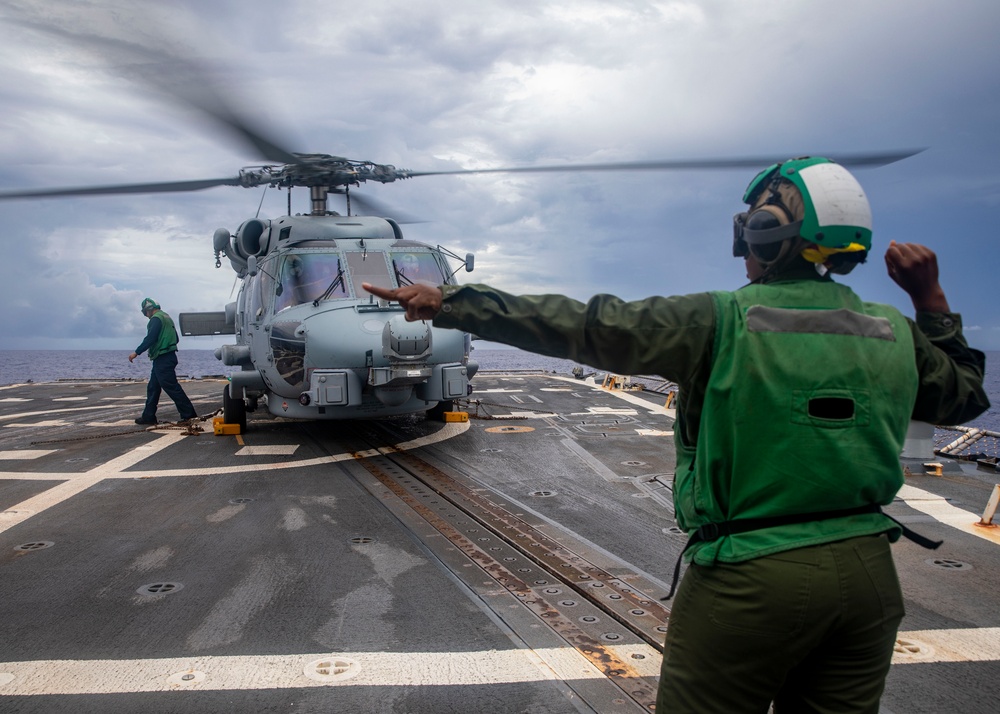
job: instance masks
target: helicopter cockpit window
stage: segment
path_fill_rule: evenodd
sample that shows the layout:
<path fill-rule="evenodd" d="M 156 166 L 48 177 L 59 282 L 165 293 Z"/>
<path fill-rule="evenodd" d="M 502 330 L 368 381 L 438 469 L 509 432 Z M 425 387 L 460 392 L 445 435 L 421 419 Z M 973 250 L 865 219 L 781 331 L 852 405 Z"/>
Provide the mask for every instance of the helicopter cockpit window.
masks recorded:
<path fill-rule="evenodd" d="M 274 289 L 275 298 L 274 313 L 302 303 L 348 297 L 346 278 L 343 274 L 339 255 L 334 253 L 299 253 L 286 256 L 281 266 Z"/>
<path fill-rule="evenodd" d="M 392 252 L 390 256 L 397 281 L 400 286 L 419 283 L 437 286 L 445 283 L 445 278 L 433 254 L 429 253 L 409 252 Z"/>

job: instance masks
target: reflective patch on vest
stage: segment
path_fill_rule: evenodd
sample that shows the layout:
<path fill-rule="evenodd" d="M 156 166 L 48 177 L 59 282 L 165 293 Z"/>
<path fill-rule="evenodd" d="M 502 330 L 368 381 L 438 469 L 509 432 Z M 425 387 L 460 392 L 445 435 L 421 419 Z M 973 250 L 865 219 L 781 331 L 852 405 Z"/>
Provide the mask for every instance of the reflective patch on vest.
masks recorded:
<path fill-rule="evenodd" d="M 802 309 L 782 308 L 754 305 L 747 309 L 747 328 L 752 332 L 796 333 L 846 335 L 880 339 L 895 342 L 896 338 L 890 321 L 886 318 L 865 315 L 845 308 L 835 309 Z"/>

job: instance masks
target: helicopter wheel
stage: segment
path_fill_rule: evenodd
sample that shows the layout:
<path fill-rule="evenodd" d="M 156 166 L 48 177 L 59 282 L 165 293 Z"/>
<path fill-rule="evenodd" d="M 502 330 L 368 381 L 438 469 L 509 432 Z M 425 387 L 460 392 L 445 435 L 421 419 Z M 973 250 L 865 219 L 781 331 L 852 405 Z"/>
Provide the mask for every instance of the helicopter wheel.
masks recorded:
<path fill-rule="evenodd" d="M 229 384 L 224 387 L 223 398 L 223 422 L 229 424 L 239 424 L 241 433 L 245 433 L 247 429 L 246 408 L 246 404 L 242 398 L 238 399 L 233 398 L 230 394 Z"/>
<path fill-rule="evenodd" d="M 444 413 L 453 411 L 454 407 L 454 402 L 451 400 L 445 400 L 439 402 L 427 412 L 427 418 L 440 421 L 444 421 Z"/>

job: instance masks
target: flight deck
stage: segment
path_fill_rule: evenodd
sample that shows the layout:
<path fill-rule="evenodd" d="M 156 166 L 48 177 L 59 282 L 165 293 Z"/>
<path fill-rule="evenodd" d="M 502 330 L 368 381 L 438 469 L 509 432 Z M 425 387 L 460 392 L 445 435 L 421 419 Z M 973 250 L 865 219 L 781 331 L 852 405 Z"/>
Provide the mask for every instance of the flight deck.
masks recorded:
<path fill-rule="evenodd" d="M 189 380 L 183 385 L 202 418 L 196 424 L 139 427 L 132 422 L 144 404 L 145 382 L 63 382 L 0 387 L 0 710 L 7 712 L 526 712 L 535 713 L 652 711 L 670 603 L 662 601 L 685 538 L 672 519 L 673 413 L 659 392 L 601 388 L 601 384 L 554 373 L 483 373 L 476 376 L 468 421 L 443 422 L 416 416 L 353 422 L 308 422 L 274 417 L 264 409 L 249 414 L 245 434 L 215 436 L 212 419 L 221 409 L 222 380 Z M 882 707 L 885 712 L 996 711 L 1000 618 L 994 573 L 1000 551 L 995 529 L 973 527 L 991 493 L 993 475 L 948 464 L 938 477 L 911 463 L 907 486 L 887 512 L 946 545 L 932 553 L 904 540 L 894 546 L 908 607 Z"/>

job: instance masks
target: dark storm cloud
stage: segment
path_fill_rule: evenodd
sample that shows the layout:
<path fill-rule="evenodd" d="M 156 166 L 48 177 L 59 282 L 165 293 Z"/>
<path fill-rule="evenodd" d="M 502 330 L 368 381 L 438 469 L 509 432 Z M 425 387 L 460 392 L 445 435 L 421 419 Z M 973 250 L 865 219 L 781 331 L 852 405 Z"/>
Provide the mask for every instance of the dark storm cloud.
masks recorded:
<path fill-rule="evenodd" d="M 522 2 L 370 2 L 360 7 L 302 1 L 182 3 L 119 2 L 10 4 L 40 20 L 120 40 L 78 57 L 67 42 L 46 42 L 37 31 L 13 32 L 0 51 L 0 98 L 9 109 L 1 128 L 0 187 L 183 180 L 231 175 L 258 159 L 252 148 L 163 91 L 189 78 L 157 53 L 192 61 L 266 134 L 293 151 L 325 152 L 421 170 L 604 161 L 861 151 L 928 146 L 927 152 L 896 166 L 857 172 L 874 205 L 876 252 L 849 281 L 864 294 L 910 309 L 881 266 L 881 251 L 890 239 L 923 241 L 939 252 L 949 294 L 984 345 L 1000 349 L 1000 324 L 989 287 L 999 256 L 992 218 L 1000 193 L 995 125 L 1000 113 L 999 52 L 991 34 L 1000 16 L 996 3 L 837 2 Z M 515 291 L 613 292 L 628 297 L 732 287 L 743 281 L 742 264 L 728 257 L 731 218 L 753 170 L 685 173 L 431 177 L 357 190 L 431 222 L 406 227 L 409 236 L 477 254 L 477 271 L 463 279 L 488 280 Z M 23 307 L 0 314 L 0 348 L 84 332 L 99 341 L 134 347 L 122 334 L 143 329 L 133 302 L 147 293 L 176 309 L 217 310 L 231 298 L 232 272 L 212 268 L 211 235 L 216 227 L 234 228 L 257 211 L 260 193 L 222 187 L 198 194 L 0 203 L 8 262 L 21 268 L 0 287 L 0 299 Z M 286 194 L 272 192 L 264 199 L 263 216 L 283 213 Z M 46 307 L 53 294 L 80 307 L 70 317 Z M 306 210 L 304 195 L 293 194 L 293 212 Z"/>

